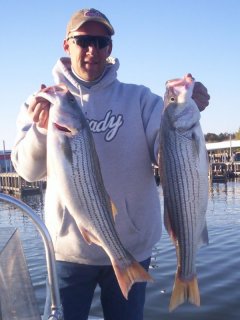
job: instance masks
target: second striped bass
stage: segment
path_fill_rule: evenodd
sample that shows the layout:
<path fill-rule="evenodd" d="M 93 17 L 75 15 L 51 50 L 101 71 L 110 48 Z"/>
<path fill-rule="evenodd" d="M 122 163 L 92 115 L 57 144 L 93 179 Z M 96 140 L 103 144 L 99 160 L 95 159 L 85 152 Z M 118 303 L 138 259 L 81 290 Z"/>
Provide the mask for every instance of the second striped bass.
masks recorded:
<path fill-rule="evenodd" d="M 126 300 L 130 289 L 135 282 L 153 281 L 151 277 L 123 246 L 116 231 L 113 217 L 115 209 L 107 192 L 104 186 L 100 165 L 91 131 L 88 123 L 74 96 L 68 91 L 67 87 L 62 85 L 47 88 L 39 92 L 38 96 L 45 98 L 51 103 L 49 115 L 47 138 L 47 174 L 53 177 L 54 183 L 59 190 L 61 201 L 67 209 L 70 214 L 69 219 L 75 219 L 72 228 L 79 228 L 82 236 L 88 244 L 94 243 L 102 247 L 110 258 L 113 267 L 121 290 Z"/>
<path fill-rule="evenodd" d="M 174 309 L 186 300 L 198 306 L 200 305 L 200 296 L 199 292 L 195 265 L 197 250 L 202 243 L 208 244 L 208 235 L 205 218 L 208 200 L 208 159 L 205 144 L 205 140 L 200 125 L 200 113 L 198 108 L 192 97 L 194 82 L 191 76 L 187 75 L 182 79 L 178 79 L 167 82 L 164 103 L 164 109 L 161 122 L 160 135 L 160 179 L 162 184 L 164 199 L 164 223 L 166 228 L 176 247 L 177 261 L 177 268 L 172 295 L 169 307 L 170 311 Z"/>

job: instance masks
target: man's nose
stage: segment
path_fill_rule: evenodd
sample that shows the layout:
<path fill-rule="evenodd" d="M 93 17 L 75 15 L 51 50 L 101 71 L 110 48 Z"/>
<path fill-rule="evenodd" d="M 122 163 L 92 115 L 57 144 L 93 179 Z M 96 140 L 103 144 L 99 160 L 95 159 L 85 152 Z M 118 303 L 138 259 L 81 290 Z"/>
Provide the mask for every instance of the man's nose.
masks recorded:
<path fill-rule="evenodd" d="M 88 45 L 88 50 L 86 50 L 90 53 L 92 53 L 96 51 L 97 49 L 95 44 L 93 43 L 92 43 Z"/>

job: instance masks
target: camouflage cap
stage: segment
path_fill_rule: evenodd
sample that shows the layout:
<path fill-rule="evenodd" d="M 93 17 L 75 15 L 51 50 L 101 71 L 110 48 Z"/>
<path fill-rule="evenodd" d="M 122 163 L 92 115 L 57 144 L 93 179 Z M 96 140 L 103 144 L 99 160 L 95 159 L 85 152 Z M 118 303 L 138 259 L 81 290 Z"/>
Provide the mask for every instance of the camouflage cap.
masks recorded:
<path fill-rule="evenodd" d="M 83 24 L 89 21 L 93 21 L 98 22 L 104 25 L 108 31 L 109 35 L 113 35 L 114 34 L 114 30 L 110 22 L 106 16 L 102 13 L 95 9 L 92 8 L 88 9 L 83 9 L 79 11 L 76 12 L 71 18 L 67 26 L 66 35 L 67 38 L 70 32 L 78 30 Z"/>

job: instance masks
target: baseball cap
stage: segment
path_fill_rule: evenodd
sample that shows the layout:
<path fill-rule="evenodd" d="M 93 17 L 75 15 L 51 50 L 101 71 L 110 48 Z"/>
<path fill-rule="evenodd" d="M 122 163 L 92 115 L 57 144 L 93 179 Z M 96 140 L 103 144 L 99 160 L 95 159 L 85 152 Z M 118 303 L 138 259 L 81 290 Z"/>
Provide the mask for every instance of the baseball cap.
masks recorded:
<path fill-rule="evenodd" d="M 89 21 L 93 21 L 98 22 L 104 25 L 107 29 L 109 33 L 109 35 L 113 35 L 114 34 L 114 30 L 110 22 L 106 16 L 102 13 L 94 8 L 89 8 L 91 9 L 83 9 L 79 11 L 76 12 L 71 18 L 67 26 L 66 35 L 68 38 L 69 33 L 73 31 L 75 31 L 85 23 Z"/>

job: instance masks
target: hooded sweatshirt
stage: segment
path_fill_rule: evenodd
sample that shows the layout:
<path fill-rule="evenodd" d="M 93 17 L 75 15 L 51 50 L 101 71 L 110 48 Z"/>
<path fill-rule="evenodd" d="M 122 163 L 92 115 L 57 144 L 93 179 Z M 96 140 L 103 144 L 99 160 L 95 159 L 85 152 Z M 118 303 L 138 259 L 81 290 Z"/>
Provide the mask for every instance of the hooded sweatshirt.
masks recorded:
<path fill-rule="evenodd" d="M 156 158 L 159 143 L 158 138 L 163 102 L 162 98 L 154 94 L 145 86 L 122 83 L 117 78 L 119 63 L 117 59 L 109 58 L 104 76 L 95 84 L 89 88 L 76 78 L 71 71 L 71 63 L 69 58 L 65 57 L 58 60 L 53 69 L 54 84 L 64 83 L 75 96 L 87 119 L 93 135 L 99 159 L 105 187 L 118 212 L 115 221 L 116 229 L 125 248 L 139 261 L 150 257 L 153 246 L 160 239 L 162 227 L 159 196 L 152 169 L 152 163 L 156 163 Z M 56 182 L 47 180 L 47 186 L 45 198 L 45 223 L 51 235 L 57 260 L 93 265 L 110 265 L 110 260 L 102 248 L 94 244 L 90 245 L 86 243 L 71 216 L 60 199 L 56 186 Z M 28 100 L 22 106 L 17 122 L 18 132 L 16 143 L 12 151 L 12 161 L 17 172 L 27 181 L 35 181 L 40 179 L 47 178 L 46 157 L 46 137 L 47 131 L 39 128 L 30 119 L 27 113 Z"/>

